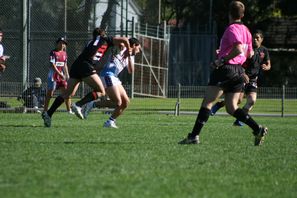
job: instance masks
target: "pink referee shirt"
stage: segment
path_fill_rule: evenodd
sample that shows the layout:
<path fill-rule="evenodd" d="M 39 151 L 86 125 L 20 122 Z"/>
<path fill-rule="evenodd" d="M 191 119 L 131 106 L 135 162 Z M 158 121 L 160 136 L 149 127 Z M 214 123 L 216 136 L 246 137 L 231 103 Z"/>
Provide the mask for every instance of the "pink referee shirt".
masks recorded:
<path fill-rule="evenodd" d="M 252 44 L 252 38 L 251 34 L 249 30 L 245 25 L 239 23 L 235 23 L 228 26 L 223 35 L 220 44 L 220 49 L 218 55 L 219 59 L 220 58 L 227 56 L 230 52 L 235 44 L 241 44 L 243 48 L 243 53 L 226 62 L 229 64 L 238 64 L 242 65 L 246 60 L 249 54 L 253 51 Z"/>

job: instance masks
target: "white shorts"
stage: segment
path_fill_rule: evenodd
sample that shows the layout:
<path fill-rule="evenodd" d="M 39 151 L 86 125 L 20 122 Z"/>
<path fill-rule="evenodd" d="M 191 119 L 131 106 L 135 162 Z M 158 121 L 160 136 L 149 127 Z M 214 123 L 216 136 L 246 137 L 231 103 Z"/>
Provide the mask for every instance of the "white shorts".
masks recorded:
<path fill-rule="evenodd" d="M 122 83 L 118 77 L 108 75 L 106 76 L 100 76 L 100 78 L 105 88 L 118 85 L 121 85 Z"/>

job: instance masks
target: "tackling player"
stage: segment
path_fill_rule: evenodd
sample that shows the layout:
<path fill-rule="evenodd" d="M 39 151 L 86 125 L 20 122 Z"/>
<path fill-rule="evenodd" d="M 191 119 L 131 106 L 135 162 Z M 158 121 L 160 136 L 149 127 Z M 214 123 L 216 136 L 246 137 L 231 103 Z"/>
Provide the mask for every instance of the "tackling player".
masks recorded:
<path fill-rule="evenodd" d="M 123 43 L 130 53 L 131 52 L 129 45 L 128 38 L 124 37 L 101 36 L 102 31 L 100 28 L 96 28 L 93 32 L 93 38 L 87 45 L 72 65 L 70 69 L 70 77 L 68 81 L 68 85 L 66 91 L 62 94 L 57 97 L 52 105 L 49 110 L 44 112 L 42 115 L 44 122 L 45 127 L 51 127 L 51 118 L 53 114 L 60 105 L 67 99 L 75 94 L 77 90 L 79 85 L 82 81 L 89 85 L 96 93 L 94 96 L 93 100 L 98 97 L 97 93 L 99 93 L 99 96 L 105 96 L 105 91 L 103 85 L 95 69 L 95 68 L 100 62 L 105 52 L 110 46 L 117 45 Z"/>
<path fill-rule="evenodd" d="M 109 118 L 104 124 L 103 126 L 109 128 L 118 128 L 116 124 L 116 120 L 123 112 L 127 108 L 130 101 L 128 96 L 118 76 L 126 67 L 130 74 L 134 72 L 134 63 L 135 55 L 139 53 L 141 46 L 139 40 L 135 38 L 129 38 L 130 47 L 132 48 L 132 53 L 127 53 L 127 48 L 121 44 L 120 46 L 115 46 L 112 51 L 113 51 L 112 56 L 110 56 L 108 62 L 100 73 L 100 77 L 104 85 L 105 90 L 111 101 L 111 102 L 115 103 L 115 108 L 112 114 Z M 85 119 L 91 110 L 95 105 L 100 106 L 107 101 L 103 100 L 98 102 L 92 101 L 86 104 L 83 110 L 83 115 Z"/>

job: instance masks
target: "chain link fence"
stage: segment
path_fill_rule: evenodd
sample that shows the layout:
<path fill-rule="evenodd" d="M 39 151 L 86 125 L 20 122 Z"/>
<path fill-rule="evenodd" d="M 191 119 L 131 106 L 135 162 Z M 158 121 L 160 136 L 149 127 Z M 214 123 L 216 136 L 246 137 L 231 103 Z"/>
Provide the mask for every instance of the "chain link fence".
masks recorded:
<path fill-rule="evenodd" d="M 94 22 L 90 16 L 86 11 L 84 3 L 89 2 L 91 7 L 95 1 L 43 0 L 44 1 L 34 0 L 23 1 L 15 0 L 2 0 L 0 10 L 0 27 L 4 33 L 3 43 L 5 50 L 5 54 L 11 57 L 7 62 L 7 68 L 5 72 L 0 74 L 0 101 L 6 101 L 13 107 L 20 105 L 18 102 L 14 101 L 26 86 L 30 86 L 35 77 L 40 77 L 44 83 L 42 87 L 46 87 L 46 81 L 49 65 L 49 53 L 55 46 L 55 42 L 58 37 L 66 36 L 68 43 L 67 49 L 68 57 L 68 65 L 72 64 L 74 60 L 79 54 L 91 36 L 91 32 L 94 26 Z M 292 114 L 297 114 L 297 88 L 277 88 L 261 87 L 258 92 L 259 104 L 269 112 L 280 114 L 283 108 L 285 113 Z M 197 86 L 181 86 L 180 91 L 180 111 L 198 111 L 200 103 L 199 102 L 204 95 L 205 87 Z M 166 91 L 166 99 L 154 99 L 153 104 L 149 103 L 145 103 L 141 108 L 154 111 L 165 109 L 174 111 L 178 96 L 178 86 L 169 86 Z M 176 70 L 172 73 L 170 69 L 178 67 L 179 62 L 169 61 L 168 72 L 172 82 L 182 82 L 177 77 L 182 74 L 184 80 L 191 81 L 183 70 Z M 159 86 L 151 84 L 142 84 L 141 87 L 135 87 L 135 89 L 148 90 L 159 92 Z M 150 31 L 150 28 L 145 28 L 146 33 L 139 29 L 139 34 L 144 34 L 153 37 L 159 37 L 154 32 L 158 33 L 163 31 Z M 82 85 L 77 93 L 80 96 L 89 91 L 87 86 Z M 201 56 L 202 52 L 197 48 L 191 50 L 191 55 L 196 57 L 196 53 Z M 191 37 L 186 37 L 187 42 L 182 45 L 184 50 L 187 50 L 188 46 L 191 42 Z M 200 71 L 201 75 L 198 79 L 205 83 L 207 80 L 207 75 Z M 126 88 L 128 93 L 132 93 L 131 84 L 124 82 Z M 209 41 L 204 40 L 214 46 L 216 41 L 213 35 Z M 214 57 L 208 56 L 200 65 L 204 65 Z M 111 35 L 115 35 L 118 30 L 110 29 L 107 32 Z M 167 84 L 167 73 L 164 79 L 160 79 L 160 84 Z M 183 65 L 193 65 L 196 63 L 188 62 L 184 62 Z M 170 48 L 178 47 L 180 43 L 174 43 Z M 162 72 L 157 68 L 156 74 L 162 76 Z M 26 25 L 29 31 L 24 35 L 24 29 Z M 24 10 L 24 2 L 28 2 L 27 9 Z M 210 49 L 203 49 L 209 54 Z M 276 102 L 271 103 L 265 102 L 267 100 Z M 139 97 L 139 100 L 148 99 Z M 131 103 L 133 109 L 133 104 L 138 98 Z M 64 2 L 68 2 L 67 6 Z M 168 58 L 164 56 L 164 60 Z"/>

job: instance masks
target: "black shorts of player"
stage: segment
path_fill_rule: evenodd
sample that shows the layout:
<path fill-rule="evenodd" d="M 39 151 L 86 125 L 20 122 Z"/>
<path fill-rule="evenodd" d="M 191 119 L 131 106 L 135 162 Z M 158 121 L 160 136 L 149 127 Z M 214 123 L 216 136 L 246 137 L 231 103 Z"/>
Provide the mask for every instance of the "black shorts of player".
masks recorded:
<path fill-rule="evenodd" d="M 253 80 L 255 79 L 250 79 L 249 83 L 246 84 L 244 90 L 245 93 L 247 94 L 252 92 L 256 92 L 257 94 L 257 87 L 258 89 L 257 83 L 257 79 Z"/>
<path fill-rule="evenodd" d="M 213 71 L 210 77 L 210 81 L 208 85 L 211 86 L 217 86 L 221 88 L 222 88 L 225 93 L 232 93 L 241 92 L 244 88 L 244 81 L 242 77 L 242 74 L 244 74 L 244 70 L 242 66 L 240 65 L 223 65 Z"/>
<path fill-rule="evenodd" d="M 87 61 L 75 61 L 72 65 L 69 72 L 70 78 L 78 79 L 82 79 L 86 77 L 90 76 L 94 74 L 96 74 L 96 70 L 94 68 L 92 64 Z"/>

